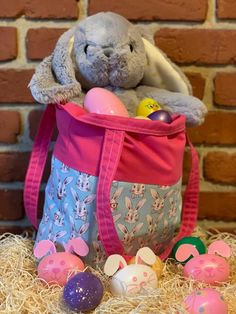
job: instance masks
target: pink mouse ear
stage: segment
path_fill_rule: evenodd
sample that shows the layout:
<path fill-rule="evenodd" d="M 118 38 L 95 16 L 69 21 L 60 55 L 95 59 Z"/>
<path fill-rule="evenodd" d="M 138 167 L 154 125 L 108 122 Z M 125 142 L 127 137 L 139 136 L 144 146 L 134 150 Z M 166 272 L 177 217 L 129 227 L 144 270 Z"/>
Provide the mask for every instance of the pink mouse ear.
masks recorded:
<path fill-rule="evenodd" d="M 67 244 L 65 246 L 64 244 L 65 250 L 66 252 L 70 252 L 74 251 L 77 254 L 81 256 L 86 256 L 88 254 L 89 250 L 89 248 L 85 241 L 80 237 L 79 237 L 69 240 Z"/>
<path fill-rule="evenodd" d="M 55 253 L 56 253 L 56 249 L 55 245 L 52 241 L 48 240 L 43 240 L 37 243 L 34 249 L 34 256 L 37 258 L 41 258 L 47 254 L 48 253 L 52 254 Z"/>
<path fill-rule="evenodd" d="M 191 244 L 189 244 L 185 243 L 187 244 L 182 244 L 177 250 L 175 256 L 176 260 L 180 262 L 183 262 L 187 260 L 191 255 L 194 256 L 198 256 L 199 254 L 199 253 L 195 246 Z"/>
<path fill-rule="evenodd" d="M 231 255 L 231 249 L 229 245 L 225 242 L 223 240 L 220 240 L 212 242 L 208 248 L 208 254 L 217 254 L 223 256 L 221 257 L 229 258 Z"/>

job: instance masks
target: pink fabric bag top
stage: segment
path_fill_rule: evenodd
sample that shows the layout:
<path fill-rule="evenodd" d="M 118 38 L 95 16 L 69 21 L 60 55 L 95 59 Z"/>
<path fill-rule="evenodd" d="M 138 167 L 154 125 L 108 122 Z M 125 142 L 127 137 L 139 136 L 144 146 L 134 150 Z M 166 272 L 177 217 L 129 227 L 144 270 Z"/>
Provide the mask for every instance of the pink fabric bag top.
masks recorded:
<path fill-rule="evenodd" d="M 97 227 L 100 241 L 107 256 L 114 253 L 126 254 L 124 244 L 119 237 L 110 207 L 110 194 L 112 183 L 116 181 L 151 184 L 165 187 L 175 185 L 182 177 L 183 158 L 186 141 L 185 124 L 185 116 L 175 115 L 171 124 L 166 124 L 159 121 L 152 121 L 88 113 L 74 103 L 69 103 L 65 105 L 49 105 L 43 115 L 32 153 L 25 183 L 24 198 L 26 212 L 29 219 L 37 229 L 37 213 L 38 193 L 52 133 L 56 120 L 59 133 L 53 152 L 54 157 L 71 169 L 94 176 L 98 178 L 96 190 L 96 206 L 95 211 Z M 172 240 L 161 255 L 163 259 L 168 256 L 175 242 L 184 236 L 190 235 L 194 229 L 197 217 L 198 207 L 199 182 L 198 157 L 196 152 L 188 140 L 192 159 L 192 165 L 182 207 L 181 224 L 178 234 Z"/>
<path fill-rule="evenodd" d="M 54 150 L 54 155 L 65 164 L 75 169 L 95 176 L 99 175 L 100 162 L 105 132 L 109 129 L 116 137 L 115 132 L 122 135 L 122 152 L 114 179 L 120 181 L 148 183 L 148 184 L 171 185 L 176 183 L 182 175 L 183 153 L 186 141 L 185 132 L 185 118 L 182 116 L 175 116 L 172 123 L 168 124 L 158 121 L 139 120 L 131 118 L 87 113 L 76 104 L 70 103 L 65 107 L 59 106 L 56 114 L 59 131 L 59 135 Z"/>

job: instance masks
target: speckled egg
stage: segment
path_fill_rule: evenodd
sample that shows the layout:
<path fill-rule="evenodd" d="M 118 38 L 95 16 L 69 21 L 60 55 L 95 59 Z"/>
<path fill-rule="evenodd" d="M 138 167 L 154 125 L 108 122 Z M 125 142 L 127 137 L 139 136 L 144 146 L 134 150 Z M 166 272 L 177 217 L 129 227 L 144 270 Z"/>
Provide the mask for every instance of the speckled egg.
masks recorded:
<path fill-rule="evenodd" d="M 98 277 L 91 273 L 87 272 L 81 272 L 70 279 L 64 287 L 63 296 L 65 303 L 71 310 L 78 311 L 89 311 L 94 309 L 98 306 L 101 301 L 103 294 L 104 289 L 101 281 Z"/>

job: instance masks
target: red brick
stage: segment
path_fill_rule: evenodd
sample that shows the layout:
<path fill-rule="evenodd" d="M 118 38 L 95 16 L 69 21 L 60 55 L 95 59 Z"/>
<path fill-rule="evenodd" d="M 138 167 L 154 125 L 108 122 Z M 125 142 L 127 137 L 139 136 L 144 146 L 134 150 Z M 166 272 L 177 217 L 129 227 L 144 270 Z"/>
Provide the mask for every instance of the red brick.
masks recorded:
<path fill-rule="evenodd" d="M 43 113 L 43 111 L 39 110 L 31 110 L 28 117 L 29 125 L 30 137 L 33 141 L 35 137 L 38 130 L 40 120 Z"/>
<path fill-rule="evenodd" d="M 204 176 L 206 180 L 216 183 L 236 185 L 236 153 L 232 153 L 222 152 L 217 151 L 215 152 L 211 152 L 207 154 L 204 158 Z"/>
<path fill-rule="evenodd" d="M 23 201 L 23 192 L 19 190 L 0 190 L 0 200 L 1 198 L 0 207 L 0 220 L 15 220 L 22 219 L 24 216 Z"/>
<path fill-rule="evenodd" d="M 1 110 L 0 113 L 0 142 L 9 144 L 16 143 L 17 141 L 17 137 L 20 133 L 21 124 L 19 112 L 13 111 L 9 111 Z"/>
<path fill-rule="evenodd" d="M 236 19 L 236 4 L 235 0 L 217 0 L 217 17 L 220 19 Z"/>
<path fill-rule="evenodd" d="M 235 86 L 236 78 L 236 74 L 235 72 L 233 73 L 217 73 L 215 79 L 215 85 L 214 100 L 217 105 L 224 106 L 236 107 L 236 91 Z"/>
<path fill-rule="evenodd" d="M 29 114 L 29 121 L 30 137 L 32 140 L 34 139 L 38 129 L 40 120 L 42 115 L 43 111 L 39 110 L 32 110 Z M 52 137 L 52 141 L 55 141 L 57 137 L 57 131 L 56 129 L 53 133 Z"/>
<path fill-rule="evenodd" d="M 27 55 L 28 59 L 35 60 L 43 59 L 45 57 L 51 54 L 55 47 L 55 45 L 58 39 L 67 29 L 51 28 L 40 28 L 36 29 L 30 29 L 28 30 L 26 39 L 27 45 Z"/>
<path fill-rule="evenodd" d="M 156 45 L 162 49 L 174 62 L 181 64 L 195 64 L 199 65 L 204 64 L 208 65 L 221 64 L 234 64 L 236 60 L 236 30 L 210 29 L 175 29 L 163 28 L 156 32 L 155 37 Z"/>
<path fill-rule="evenodd" d="M 17 56 L 17 29 L 14 27 L 0 27 L 0 61 L 7 61 L 15 59 Z"/>
<path fill-rule="evenodd" d="M 0 182 L 3 182 L 24 181 L 29 162 L 30 154 L 29 152 L 2 152 L 4 153 L 0 153 Z M 47 181 L 50 171 L 50 162 L 51 154 L 49 154 L 43 179 L 44 182 Z"/>
<path fill-rule="evenodd" d="M 78 7 L 77 5 L 77 1 L 75 0 L 49 0 L 51 1 L 45 0 L 26 0 L 25 7 L 25 15 L 27 18 L 36 19 L 77 19 L 79 15 Z"/>
<path fill-rule="evenodd" d="M 200 73 L 187 72 L 189 73 L 185 73 L 189 80 L 192 86 L 193 90 L 193 95 L 198 98 L 202 100 L 204 96 L 205 86 L 205 80 Z"/>
<path fill-rule="evenodd" d="M 129 0 L 124 1 L 96 0 L 91 0 L 88 7 L 89 15 L 97 13 L 103 11 L 111 11 L 119 14 L 124 16 L 130 20 L 148 20 L 146 21 L 154 20 L 169 20 L 200 21 L 204 21 L 206 17 L 208 7 L 207 0 L 171 0 L 173 1 L 165 0 L 150 0 L 145 2 L 141 1 Z"/>
<path fill-rule="evenodd" d="M 3 182 L 20 181 L 24 181 L 25 177 L 25 175 L 28 164 L 30 154 L 27 152 L 3 152 L 5 153 L 0 153 L 0 181 Z"/>
<path fill-rule="evenodd" d="M 234 192 L 201 192 L 200 194 L 199 211 L 199 219 L 209 219 L 219 221 L 217 220 L 230 221 L 235 221 L 236 219 L 236 193 Z"/>
<path fill-rule="evenodd" d="M 236 120 L 236 113 L 231 112 L 217 111 L 213 111 L 208 113 L 206 117 L 205 121 L 201 126 L 188 129 L 188 133 L 192 142 L 195 144 L 200 144 L 219 145 L 223 144 L 228 145 L 236 145 L 236 134 L 235 130 Z"/>
<path fill-rule="evenodd" d="M 35 102 L 28 87 L 27 87 L 29 83 L 34 72 L 34 70 L 26 70 L 6 69 L 0 69 L 0 103 L 33 103 Z"/>
<path fill-rule="evenodd" d="M 6 0 L 0 0 L 0 18 L 13 18 L 18 17 L 22 15 L 24 11 L 24 4 L 25 0 L 10 0 L 12 1 Z"/>
<path fill-rule="evenodd" d="M 186 149 L 184 154 L 183 169 L 183 176 L 182 178 L 183 184 L 187 184 L 188 182 L 189 175 L 191 168 L 191 155 L 189 151 L 189 150 Z"/>

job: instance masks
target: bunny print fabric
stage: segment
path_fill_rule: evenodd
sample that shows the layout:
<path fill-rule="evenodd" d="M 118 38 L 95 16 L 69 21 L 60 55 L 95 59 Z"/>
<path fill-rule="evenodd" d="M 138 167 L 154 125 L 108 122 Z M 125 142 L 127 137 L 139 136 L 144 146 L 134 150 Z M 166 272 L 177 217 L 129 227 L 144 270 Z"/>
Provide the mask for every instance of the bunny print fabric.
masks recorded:
<path fill-rule="evenodd" d="M 139 247 L 148 246 L 157 254 L 162 253 L 172 239 L 180 223 L 181 217 L 182 200 L 181 195 L 181 178 L 176 184 L 171 186 L 151 185 L 145 184 L 113 181 L 112 187 L 110 193 L 110 207 L 118 235 L 121 240 L 128 255 L 135 255 Z M 96 220 L 96 199 L 97 177 L 70 168 L 54 157 L 52 159 L 51 174 L 46 187 L 45 198 L 44 211 L 37 235 L 36 244 L 42 240 L 50 240 L 55 243 L 65 245 L 72 238 L 82 237 L 89 246 L 89 253 L 85 260 L 91 265 L 104 265 L 106 257 L 100 242 Z"/>

